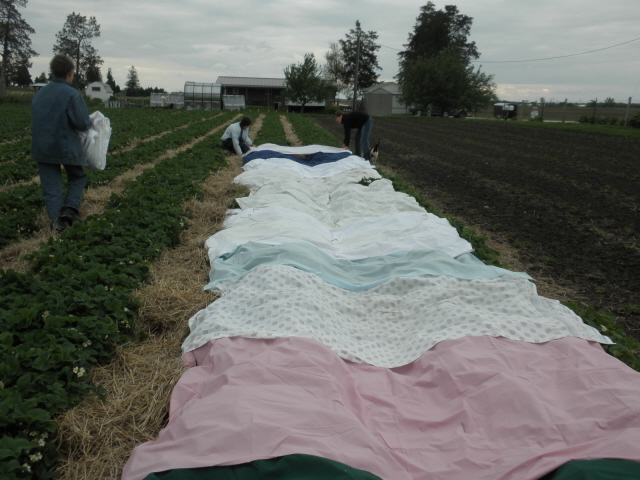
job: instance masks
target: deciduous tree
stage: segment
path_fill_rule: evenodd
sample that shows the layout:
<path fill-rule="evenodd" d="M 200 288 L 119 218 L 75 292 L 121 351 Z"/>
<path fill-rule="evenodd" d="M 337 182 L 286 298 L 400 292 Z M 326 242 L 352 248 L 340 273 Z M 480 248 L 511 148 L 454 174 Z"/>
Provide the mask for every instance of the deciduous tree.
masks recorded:
<path fill-rule="evenodd" d="M 305 54 L 303 63 L 292 64 L 284 68 L 284 73 L 287 85 L 284 94 L 286 98 L 295 103 L 301 103 L 301 112 L 304 112 L 305 105 L 310 102 L 319 102 L 325 99 L 328 93 L 329 85 L 322 77 L 320 69 L 316 62 L 314 53 Z"/>
<path fill-rule="evenodd" d="M 419 105 L 425 107 L 430 104 L 438 108 L 443 112 L 448 111 L 453 108 L 464 108 L 470 110 L 484 106 L 496 99 L 495 92 L 496 86 L 493 80 L 493 75 L 488 75 L 464 61 L 456 51 L 447 49 L 430 58 L 421 58 L 406 63 L 403 74 L 401 101 L 407 105 Z"/>
<path fill-rule="evenodd" d="M 444 112 L 454 108 L 474 109 L 485 105 L 495 99 L 496 86 L 493 82 L 493 76 L 482 72 L 480 67 L 476 69 L 472 66 L 472 60 L 480 58 L 475 43 L 468 41 L 473 18 L 459 13 L 456 6 L 448 5 L 442 10 L 436 10 L 434 3 L 430 1 L 422 7 L 413 32 L 409 34 L 409 41 L 404 51 L 399 53 L 400 61 L 399 73 L 396 77 L 402 89 L 402 99 L 407 105 L 416 104 L 426 107 L 429 103 L 439 108 Z"/>
<path fill-rule="evenodd" d="M 331 42 L 328 50 L 325 54 L 326 63 L 323 70 L 325 80 L 329 81 L 334 87 L 334 93 L 342 92 L 346 93 L 346 86 L 343 82 L 346 68 L 344 56 L 339 44 L 335 42 Z"/>
<path fill-rule="evenodd" d="M 9 79 L 7 73 L 8 70 L 12 70 L 17 71 L 20 66 L 29 63 L 30 58 L 38 55 L 31 47 L 31 41 L 30 37 L 35 31 L 22 17 L 17 7 L 26 7 L 28 0 L 0 0 L 0 45 L 2 58 L 0 60 L 0 95 L 6 94 L 6 86 Z"/>
<path fill-rule="evenodd" d="M 101 80 L 100 65 L 104 63 L 97 51 L 91 44 L 92 40 L 100 36 L 100 26 L 97 22 L 95 17 L 86 17 L 74 12 L 68 15 L 62 30 L 56 34 L 57 41 L 53 48 L 54 54 L 64 54 L 71 58 L 74 62 L 76 66 L 74 78 L 74 84 L 82 89 L 89 82 L 88 77 Z"/>

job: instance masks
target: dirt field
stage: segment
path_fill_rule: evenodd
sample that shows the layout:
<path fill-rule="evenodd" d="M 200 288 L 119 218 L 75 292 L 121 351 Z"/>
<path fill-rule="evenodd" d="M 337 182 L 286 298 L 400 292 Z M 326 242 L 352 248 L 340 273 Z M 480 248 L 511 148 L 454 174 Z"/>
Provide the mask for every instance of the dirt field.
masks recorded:
<path fill-rule="evenodd" d="M 441 119 L 376 117 L 370 141 L 381 141 L 379 163 L 395 172 L 416 187 L 444 213 L 450 214 L 496 238 L 505 239 L 517 252 L 527 272 L 535 278 L 543 278 L 573 293 L 569 300 L 592 305 L 617 315 L 631 337 L 640 341 L 640 139 L 536 128 L 499 122 Z M 343 129 L 330 117 L 316 116 L 314 120 L 341 139 Z"/>

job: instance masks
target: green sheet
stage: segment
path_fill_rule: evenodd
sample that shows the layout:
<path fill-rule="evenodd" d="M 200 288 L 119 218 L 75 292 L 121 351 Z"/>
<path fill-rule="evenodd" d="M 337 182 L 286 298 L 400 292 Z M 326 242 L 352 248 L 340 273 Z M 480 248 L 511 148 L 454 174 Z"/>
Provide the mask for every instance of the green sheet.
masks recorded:
<path fill-rule="evenodd" d="M 640 463 L 627 460 L 615 459 L 597 459 L 593 460 L 580 460 L 569 462 L 541 478 L 540 480 L 636 480 L 640 479 Z"/>
<path fill-rule="evenodd" d="M 329 480 L 382 480 L 377 476 L 365 471 L 356 469 L 335 461 L 302 453 L 264 460 L 258 460 L 245 464 L 230 466 L 221 466 L 187 469 L 176 469 L 147 475 L 144 480 Z"/>

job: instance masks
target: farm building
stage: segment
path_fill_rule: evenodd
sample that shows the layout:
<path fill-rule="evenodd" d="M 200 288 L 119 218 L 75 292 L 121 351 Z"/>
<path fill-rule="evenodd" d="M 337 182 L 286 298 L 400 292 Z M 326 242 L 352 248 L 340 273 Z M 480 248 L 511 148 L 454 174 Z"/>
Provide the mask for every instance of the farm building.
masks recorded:
<path fill-rule="evenodd" d="M 113 90 L 108 84 L 101 82 L 92 82 L 87 85 L 85 91 L 86 96 L 93 99 L 98 98 L 102 100 L 103 102 L 107 102 L 114 94 Z"/>
<path fill-rule="evenodd" d="M 399 102 L 400 93 L 400 85 L 395 82 L 386 82 L 368 88 L 363 91 L 363 95 L 364 111 L 371 115 L 404 115 L 409 114 L 409 108 Z"/>
<path fill-rule="evenodd" d="M 220 76 L 215 82 L 221 86 L 221 95 L 243 95 L 245 98 L 245 104 L 251 106 L 257 106 L 278 107 L 284 105 L 284 100 L 283 92 L 286 86 L 286 80 L 283 78 L 268 78 L 236 77 Z"/>
<path fill-rule="evenodd" d="M 187 81 L 189 82 L 185 82 L 184 91 L 184 108 L 188 109 L 215 110 L 221 109 L 221 85 L 217 83 L 204 83 Z"/>

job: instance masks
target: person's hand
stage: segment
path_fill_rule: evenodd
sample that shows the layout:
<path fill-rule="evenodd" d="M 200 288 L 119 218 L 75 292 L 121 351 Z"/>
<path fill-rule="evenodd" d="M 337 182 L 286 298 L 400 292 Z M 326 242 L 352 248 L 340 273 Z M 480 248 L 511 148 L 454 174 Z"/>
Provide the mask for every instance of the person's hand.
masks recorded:
<path fill-rule="evenodd" d="M 349 147 L 348 146 L 343 144 L 342 147 L 343 149 L 347 149 L 348 151 Z"/>

